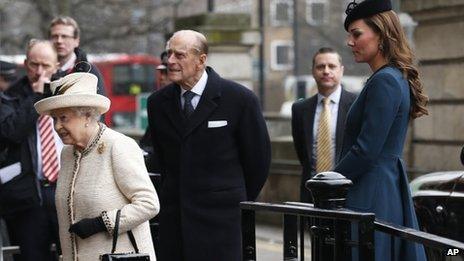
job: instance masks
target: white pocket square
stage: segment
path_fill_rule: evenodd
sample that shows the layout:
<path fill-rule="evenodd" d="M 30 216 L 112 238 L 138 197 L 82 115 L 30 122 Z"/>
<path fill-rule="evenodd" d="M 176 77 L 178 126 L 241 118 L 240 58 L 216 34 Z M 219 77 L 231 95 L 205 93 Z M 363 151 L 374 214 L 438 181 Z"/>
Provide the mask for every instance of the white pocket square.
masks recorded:
<path fill-rule="evenodd" d="M 208 121 L 208 128 L 215 128 L 222 127 L 227 125 L 227 121 L 225 120 L 221 120 L 217 121 Z"/>

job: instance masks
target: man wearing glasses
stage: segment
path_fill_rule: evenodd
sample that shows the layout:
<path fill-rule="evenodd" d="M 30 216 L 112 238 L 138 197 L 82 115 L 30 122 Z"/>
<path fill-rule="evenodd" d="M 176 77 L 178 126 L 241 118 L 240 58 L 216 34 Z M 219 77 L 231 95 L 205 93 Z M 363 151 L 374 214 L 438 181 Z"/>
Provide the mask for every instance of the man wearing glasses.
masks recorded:
<path fill-rule="evenodd" d="M 89 72 L 97 76 L 98 80 L 98 94 L 104 95 L 105 92 L 103 79 L 100 72 L 96 66 L 88 62 L 86 54 L 79 48 L 80 38 L 80 30 L 78 24 L 73 18 L 66 16 L 61 16 L 52 20 L 49 27 L 49 37 L 53 44 L 58 54 L 59 65 L 59 69 L 55 75 L 53 75 L 52 79 L 58 79 L 72 72 Z M 89 64 L 90 66 L 90 72 L 89 69 Z"/>

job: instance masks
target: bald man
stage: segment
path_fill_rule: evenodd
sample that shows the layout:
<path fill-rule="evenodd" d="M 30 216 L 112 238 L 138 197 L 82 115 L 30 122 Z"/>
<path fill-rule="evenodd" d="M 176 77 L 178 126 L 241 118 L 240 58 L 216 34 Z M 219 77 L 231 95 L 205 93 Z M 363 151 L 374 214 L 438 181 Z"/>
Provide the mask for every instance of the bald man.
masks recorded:
<path fill-rule="evenodd" d="M 168 77 L 173 83 L 150 96 L 148 100 L 148 114 L 154 150 L 158 158 L 162 180 L 160 197 L 161 203 L 158 257 L 160 261 L 201 261 L 208 260 L 237 261 L 242 260 L 241 239 L 241 215 L 239 205 L 241 201 L 254 200 L 258 195 L 267 177 L 270 163 L 270 140 L 257 98 L 251 91 L 237 83 L 223 79 L 210 67 L 206 66 L 208 53 L 208 46 L 205 36 L 192 30 L 177 31 L 167 43 L 168 63 Z"/>
<path fill-rule="evenodd" d="M 0 117 L 0 143 L 7 146 L 8 152 L 8 157 L 0 163 L 0 180 L 3 184 L 0 193 L 0 213 L 5 219 L 8 229 L 11 244 L 20 246 L 21 254 L 14 260 L 48 260 L 53 260 L 51 255 L 50 248 L 51 243 L 58 243 L 57 222 L 54 198 L 55 184 L 46 182 L 42 171 L 42 154 L 38 123 L 38 115 L 34 108 L 33 104 L 44 97 L 45 84 L 50 81 L 50 77 L 57 69 L 58 63 L 57 54 L 51 42 L 44 40 L 31 40 L 27 47 L 25 64 L 26 75 L 14 84 L 1 96 Z M 62 144 L 55 133 L 54 140 L 46 147 L 55 145 L 59 154 Z"/>

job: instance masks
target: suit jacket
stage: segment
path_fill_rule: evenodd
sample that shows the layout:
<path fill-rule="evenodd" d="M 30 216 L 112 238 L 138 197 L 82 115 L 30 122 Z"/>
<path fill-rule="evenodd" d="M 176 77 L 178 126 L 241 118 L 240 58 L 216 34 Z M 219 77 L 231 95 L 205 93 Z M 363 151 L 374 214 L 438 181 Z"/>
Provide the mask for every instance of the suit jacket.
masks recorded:
<path fill-rule="evenodd" d="M 404 164 L 402 158 L 403 148 L 409 122 L 410 102 L 410 88 L 407 81 L 396 67 L 385 66 L 372 75 L 348 113 L 342 152 L 342 158 L 334 169 L 353 181 L 353 186 L 348 190 L 347 201 L 347 207 L 357 211 L 375 213 L 377 218 L 396 224 L 418 229 L 417 220 L 413 206 Z M 375 248 L 376 260 L 425 260 L 423 247 L 415 244 L 396 241 L 395 247 L 397 256 L 390 259 L 390 239 L 387 235 L 376 232 L 375 239 Z"/>
<path fill-rule="evenodd" d="M 313 166 L 315 163 L 312 158 L 313 130 L 314 120 L 317 104 L 317 94 L 305 100 L 295 102 L 292 107 L 292 132 L 294 145 L 299 161 L 303 168 L 300 186 L 300 200 L 303 202 L 312 202 L 312 198 L 309 192 L 305 187 L 305 182 L 314 175 Z M 356 95 L 343 89 L 342 90 L 339 105 L 336 128 L 335 161 L 338 159 L 341 151 L 346 115 L 349 109 L 356 97 Z"/>
<path fill-rule="evenodd" d="M 237 261 L 242 259 L 241 251 L 241 219 L 239 201 L 254 200 L 258 195 L 267 177 L 270 163 L 270 141 L 266 125 L 257 98 L 251 91 L 236 83 L 223 79 L 211 68 L 207 67 L 208 80 L 198 105 L 188 120 L 182 114 L 180 99 L 180 86 L 171 84 L 150 96 L 148 100 L 148 115 L 154 150 L 158 154 L 162 183 L 160 197 L 161 204 L 159 237 L 160 241 L 159 260 L 206 260 Z"/>

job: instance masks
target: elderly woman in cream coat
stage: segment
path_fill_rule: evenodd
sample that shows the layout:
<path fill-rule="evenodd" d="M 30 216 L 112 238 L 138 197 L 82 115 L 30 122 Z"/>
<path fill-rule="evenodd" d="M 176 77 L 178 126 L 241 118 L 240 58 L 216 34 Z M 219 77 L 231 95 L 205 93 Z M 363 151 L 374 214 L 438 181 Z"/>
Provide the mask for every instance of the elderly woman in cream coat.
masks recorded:
<path fill-rule="evenodd" d="M 97 86 L 97 78 L 91 73 L 73 73 L 51 83 L 50 87 L 53 95 L 36 103 L 35 107 L 39 114 L 51 116 L 54 120 L 54 128 L 66 146 L 62 150 L 61 165 L 56 192 L 56 204 L 58 216 L 61 247 L 64 260 L 81 261 L 99 260 L 100 255 L 110 252 L 112 247 L 112 235 L 115 224 L 117 210 L 121 210 L 118 243 L 116 252 L 121 253 L 134 251 L 126 232 L 132 230 L 140 253 L 150 254 L 150 260 L 156 260 L 148 221 L 159 212 L 159 201 L 146 169 L 141 151 L 134 140 L 110 129 L 98 121 L 99 116 L 109 110 L 110 102 L 106 97 L 96 94 Z"/>

